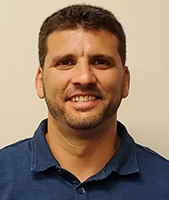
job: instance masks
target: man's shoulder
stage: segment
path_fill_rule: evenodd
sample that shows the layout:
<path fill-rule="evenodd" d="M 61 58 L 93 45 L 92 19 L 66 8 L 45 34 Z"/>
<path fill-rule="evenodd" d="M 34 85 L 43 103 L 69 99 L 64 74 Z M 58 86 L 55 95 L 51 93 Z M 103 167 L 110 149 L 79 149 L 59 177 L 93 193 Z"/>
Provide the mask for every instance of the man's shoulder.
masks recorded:
<path fill-rule="evenodd" d="M 1 149 L 0 150 L 0 161 L 1 163 L 10 162 L 14 162 L 16 160 L 20 159 L 22 156 L 23 158 L 27 156 L 27 154 L 29 154 L 31 150 L 31 142 L 32 138 L 26 138 L 28 139 L 21 140 L 19 141 L 4 147 Z"/>
<path fill-rule="evenodd" d="M 31 138 L 26 138 L 22 140 L 20 140 L 18 141 L 6 146 L 1 148 L 0 151 L 1 152 L 5 152 L 5 151 L 17 149 L 26 145 L 33 139 Z"/>
<path fill-rule="evenodd" d="M 166 158 L 159 154 L 155 151 L 148 147 L 138 144 L 136 144 L 137 148 L 137 150 L 138 154 L 143 156 L 143 159 L 147 159 L 145 158 L 156 160 L 159 162 L 160 162 L 160 161 L 165 163 L 168 164 L 169 164 L 169 160 L 166 159 Z"/>
<path fill-rule="evenodd" d="M 137 154 L 138 164 L 141 172 L 142 172 L 148 175 L 146 176 L 151 176 L 153 173 L 153 176 L 164 177 L 169 181 L 169 161 L 165 158 L 156 152 L 151 149 L 147 147 L 141 146 L 143 145 L 136 144 L 137 148 Z"/>

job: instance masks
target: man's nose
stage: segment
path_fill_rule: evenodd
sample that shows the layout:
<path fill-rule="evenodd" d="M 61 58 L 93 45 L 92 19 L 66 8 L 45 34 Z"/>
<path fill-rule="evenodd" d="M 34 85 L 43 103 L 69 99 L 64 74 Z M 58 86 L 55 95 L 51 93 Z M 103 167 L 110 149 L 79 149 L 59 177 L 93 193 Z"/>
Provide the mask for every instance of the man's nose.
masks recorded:
<path fill-rule="evenodd" d="M 74 85 L 83 85 L 81 86 L 95 85 L 96 83 L 96 76 L 94 72 L 94 69 L 87 63 L 82 63 L 80 64 L 79 62 L 75 68 L 75 70 L 73 74 L 72 80 L 71 80 Z"/>

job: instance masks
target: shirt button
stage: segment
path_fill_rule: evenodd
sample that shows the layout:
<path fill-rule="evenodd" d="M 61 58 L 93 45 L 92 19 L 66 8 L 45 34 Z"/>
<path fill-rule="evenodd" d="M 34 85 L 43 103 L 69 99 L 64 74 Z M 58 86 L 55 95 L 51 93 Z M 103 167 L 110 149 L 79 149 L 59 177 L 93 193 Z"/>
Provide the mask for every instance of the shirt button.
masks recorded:
<path fill-rule="evenodd" d="M 62 175 L 62 170 L 60 169 L 56 170 L 58 171 L 58 174 Z"/>
<path fill-rule="evenodd" d="M 84 194 L 85 193 L 85 189 L 82 187 L 78 189 L 78 190 L 80 194 Z"/>

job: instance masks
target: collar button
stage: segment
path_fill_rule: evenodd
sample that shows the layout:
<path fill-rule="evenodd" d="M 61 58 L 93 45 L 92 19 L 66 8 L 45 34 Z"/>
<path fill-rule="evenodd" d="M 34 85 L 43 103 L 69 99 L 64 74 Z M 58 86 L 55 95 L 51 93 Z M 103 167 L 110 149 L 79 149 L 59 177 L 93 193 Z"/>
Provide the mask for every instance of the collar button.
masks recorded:
<path fill-rule="evenodd" d="M 58 174 L 62 175 L 62 170 L 61 169 L 57 169 Z"/>
<path fill-rule="evenodd" d="M 85 189 L 82 187 L 81 186 L 78 190 L 80 194 L 84 194 L 85 193 Z"/>

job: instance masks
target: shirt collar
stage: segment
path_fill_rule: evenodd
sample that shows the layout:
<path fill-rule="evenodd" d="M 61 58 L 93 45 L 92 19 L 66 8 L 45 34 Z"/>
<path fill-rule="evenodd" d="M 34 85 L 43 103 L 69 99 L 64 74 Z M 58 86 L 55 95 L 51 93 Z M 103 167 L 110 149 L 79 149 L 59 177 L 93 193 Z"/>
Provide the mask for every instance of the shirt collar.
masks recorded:
<path fill-rule="evenodd" d="M 123 124 L 119 122 L 117 124 L 117 133 L 120 137 L 121 141 L 119 148 L 115 154 L 105 167 L 108 176 L 113 171 L 120 175 L 126 175 L 139 172 L 139 169 L 137 159 L 137 154 L 136 145 L 132 137 L 128 134 L 127 130 Z"/>
<path fill-rule="evenodd" d="M 92 177 L 90 177 L 87 181 L 99 180 L 107 178 L 108 176 L 114 172 L 118 174 L 119 175 L 128 175 L 136 173 L 140 172 L 139 171 L 139 169 L 137 159 L 137 154 L 136 145 L 133 139 L 128 133 L 124 125 L 119 122 L 117 122 L 117 133 L 120 137 L 121 141 L 120 145 L 117 151 L 114 155 L 101 171 Z"/>
<path fill-rule="evenodd" d="M 117 132 L 119 135 L 121 139 L 121 143 L 119 149 L 115 155 L 113 157 L 110 163 L 112 165 L 117 166 L 115 167 L 114 168 L 114 172 L 115 170 L 118 174 L 123 175 L 134 173 L 139 171 L 137 160 L 136 144 L 135 143 L 133 139 L 128 133 L 124 125 L 119 122 L 118 123 L 117 128 Z"/>
<path fill-rule="evenodd" d="M 31 146 L 32 146 L 31 163 L 31 170 L 38 172 L 46 170 L 51 167 L 56 166 L 56 167 L 60 165 L 54 157 L 48 145 L 46 140 L 45 135 L 47 132 L 47 118 L 40 123 L 40 124 L 38 128 L 35 132 L 34 137 L 33 135 Z"/>
<path fill-rule="evenodd" d="M 122 125 L 119 121 L 117 124 L 117 133 L 120 137 L 121 139 L 121 143 L 119 148 L 115 154 L 112 158 L 106 165 L 97 175 L 92 178 L 96 179 L 100 179 L 106 177 L 114 171 L 120 175 L 126 175 L 134 173 L 139 172 L 139 166 L 138 168 L 137 158 L 136 145 L 134 141 L 130 135 L 128 133 L 124 125 Z M 33 138 L 32 139 L 32 145 L 31 166 L 31 170 L 38 172 L 43 171 L 51 167 L 60 167 L 59 163 L 57 161 L 52 154 L 45 138 L 45 134 L 47 133 L 47 119 L 43 121 L 42 121 L 35 133 Z"/>

